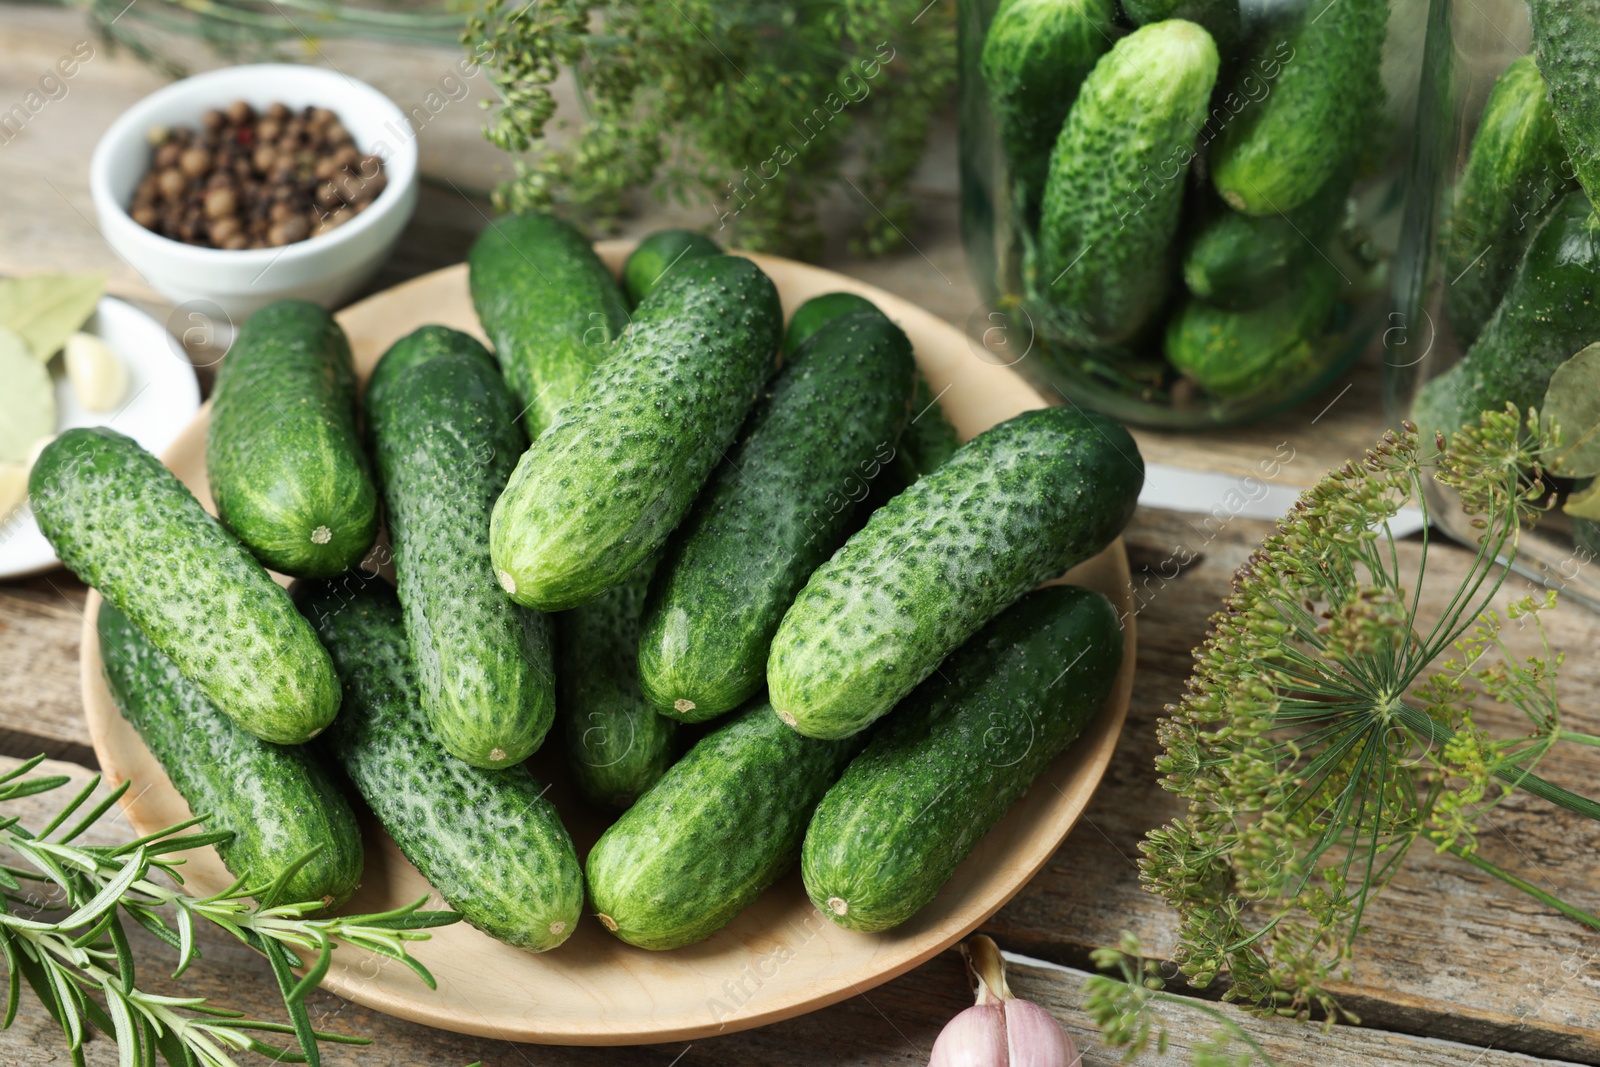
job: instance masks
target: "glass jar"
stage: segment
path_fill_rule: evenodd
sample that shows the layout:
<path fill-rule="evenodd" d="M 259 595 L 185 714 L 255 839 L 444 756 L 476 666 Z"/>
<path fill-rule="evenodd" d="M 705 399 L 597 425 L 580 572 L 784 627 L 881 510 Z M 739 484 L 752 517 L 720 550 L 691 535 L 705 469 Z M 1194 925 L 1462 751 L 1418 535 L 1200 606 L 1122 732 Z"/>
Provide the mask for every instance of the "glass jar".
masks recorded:
<path fill-rule="evenodd" d="M 1145 426 L 1190 430 L 1250 421 L 1303 401 L 1335 381 L 1388 328 L 1387 269 L 1399 242 L 1401 198 L 1415 108 L 1427 0 L 998 0 L 959 0 L 961 222 L 969 266 L 985 302 L 967 325 L 981 354 L 1006 359 L 1048 394 Z M 1207 27 L 1161 20 L 1173 12 L 1191 15 Z"/>
<path fill-rule="evenodd" d="M 1425 442 L 1475 419 L 1483 408 L 1542 408 L 1554 366 L 1600 339 L 1600 287 L 1600 240 L 1591 234 L 1590 211 L 1552 116 L 1545 84 L 1532 58 L 1530 16 L 1525 0 L 1436 0 L 1428 28 L 1414 162 L 1405 187 L 1403 234 L 1393 278 L 1393 310 L 1384 353 L 1385 403 L 1390 422 L 1416 421 Z M 1600 523 L 1566 514 L 1566 500 L 1591 482 L 1546 475 L 1541 486 L 1547 511 L 1533 528 L 1522 532 L 1511 567 L 1600 611 Z M 1474 546 L 1478 535 L 1450 491 L 1429 480 L 1429 508 L 1433 521 L 1459 542 Z M 1553 305 L 1517 282 L 1525 262 L 1560 282 Z M 1493 367 L 1514 373 L 1481 373 Z"/>

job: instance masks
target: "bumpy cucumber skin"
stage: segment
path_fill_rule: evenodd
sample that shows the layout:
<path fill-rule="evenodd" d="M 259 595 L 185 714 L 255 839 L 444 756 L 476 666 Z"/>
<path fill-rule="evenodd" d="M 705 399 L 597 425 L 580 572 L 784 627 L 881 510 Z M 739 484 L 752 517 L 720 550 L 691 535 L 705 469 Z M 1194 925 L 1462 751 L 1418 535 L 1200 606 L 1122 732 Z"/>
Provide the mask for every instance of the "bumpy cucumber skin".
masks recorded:
<path fill-rule="evenodd" d="M 930 385 L 919 369 L 916 375 L 910 419 L 902 433 L 897 451 L 895 467 L 903 483 L 908 485 L 935 470 L 950 458 L 960 446 L 959 435 L 944 413 Z"/>
<path fill-rule="evenodd" d="M 1529 0 L 1533 32 L 1533 43 L 1540 70 L 1550 87 L 1556 117 L 1575 175 L 1592 201 L 1600 201 L 1600 12 L 1590 0 Z"/>
<path fill-rule="evenodd" d="M 1075 343 L 1109 346 L 1132 338 L 1164 303 L 1193 141 L 1204 123 L 1220 60 L 1213 40 L 1200 26 L 1181 19 L 1143 27 L 1116 43 L 1089 74 L 1061 131 L 1050 160 L 1041 221 L 1041 282 Z"/>
<path fill-rule="evenodd" d="M 655 231 L 640 241 L 625 263 L 622 274 L 622 286 L 630 305 L 635 306 L 675 267 L 682 262 L 703 256 L 722 254 L 722 249 L 715 241 L 696 232 L 680 229 Z"/>
<path fill-rule="evenodd" d="M 671 537 L 652 586 L 641 629 L 638 663 L 640 687 L 661 713 L 695 723 L 716 717 L 742 704 L 763 686 L 768 648 L 786 609 L 814 569 L 842 544 L 856 505 L 894 457 L 894 445 L 907 418 L 915 365 L 907 335 L 874 309 L 831 320 L 789 359 L 750 421 L 743 440 L 712 477 L 688 519 Z"/>
<path fill-rule="evenodd" d="M 1201 25 L 1210 33 L 1221 51 L 1226 54 L 1241 37 L 1240 5 L 1237 0 L 1122 0 L 1121 7 L 1130 20 L 1141 26 L 1175 18 L 1184 19 Z"/>
<path fill-rule="evenodd" d="M 843 291 L 819 295 L 804 302 L 795 311 L 791 317 L 784 337 L 783 350 L 787 353 L 794 353 L 821 328 L 834 319 L 853 313 L 879 310 L 870 299 L 855 293 Z"/>
<path fill-rule="evenodd" d="M 383 394 L 391 382 L 416 366 L 438 357 L 465 353 L 477 357 L 498 371 L 498 366 L 491 353 L 469 334 L 439 325 L 427 325 L 417 329 L 394 342 L 378 361 L 366 383 L 363 405 L 369 417 L 373 410 L 383 405 Z"/>
<path fill-rule="evenodd" d="M 1465 165 L 1455 187 L 1446 248 L 1446 300 L 1452 326 L 1465 344 L 1475 339 L 1505 293 L 1538 220 L 1559 201 L 1562 191 L 1570 186 L 1569 168 L 1546 84 L 1532 55 L 1516 59 L 1498 79 L 1487 101 Z"/>
<path fill-rule="evenodd" d="M 748 259 L 720 254 L 682 263 L 641 304 L 615 355 L 588 380 L 552 427 L 526 451 L 493 511 L 490 548 L 501 585 L 517 602 L 543 610 L 565 610 L 593 599 L 622 582 L 658 550 L 689 509 L 709 474 L 730 444 L 771 369 L 782 326 L 781 304 L 772 281 Z"/>
<path fill-rule="evenodd" d="M 580 793 L 593 805 L 622 811 L 663 775 L 677 754 L 678 722 L 658 714 L 638 687 L 639 630 L 644 601 L 654 565 L 651 560 L 630 579 L 597 600 L 553 617 L 558 635 L 560 700 L 567 762 Z"/>
<path fill-rule="evenodd" d="M 1261 216 L 1291 211 L 1312 198 L 1332 174 L 1354 157 L 1380 115 L 1383 91 L 1380 69 L 1388 17 L 1388 0 L 1341 0 L 1330 5 L 1309 2 L 1286 34 L 1268 34 L 1263 40 L 1266 53 L 1277 55 L 1285 38 L 1294 52 L 1280 65 L 1269 92 L 1230 121 L 1215 141 L 1211 158 L 1212 183 L 1228 204 L 1247 214 Z"/>
<path fill-rule="evenodd" d="M 555 718 L 555 683 L 549 621 L 541 614 L 510 602 L 497 587 L 486 534 L 493 505 L 527 443 L 517 418 L 516 400 L 477 342 L 458 333 L 456 350 L 388 378 L 382 389 L 369 393 L 368 420 L 383 491 L 401 602 L 426 709 L 438 741 L 453 755 L 477 767 L 492 768 L 516 765 L 538 749 Z"/>
<path fill-rule="evenodd" d="M 1321 335 L 1335 306 L 1340 279 L 1332 266 L 1315 259 L 1298 272 L 1287 292 L 1262 306 L 1246 311 L 1228 311 L 1190 297 L 1169 324 L 1164 351 L 1169 362 L 1215 397 L 1235 398 L 1270 388 L 1309 365 L 1315 357 L 1314 341 Z"/>
<path fill-rule="evenodd" d="M 1028 594 L 962 646 L 892 714 L 815 809 L 802 848 L 802 875 L 812 903 L 839 926 L 876 932 L 900 925 L 931 901 L 969 852 L 1098 713 L 1114 685 L 1122 658 L 1122 634 L 1115 608 L 1099 593 L 1071 586 L 1051 586 Z"/>
<path fill-rule="evenodd" d="M 1224 206 L 1197 231 L 1187 250 L 1182 267 L 1188 292 L 1216 307 L 1230 311 L 1250 311 L 1285 294 L 1299 278 L 1306 263 L 1323 258 L 1322 245 L 1339 224 L 1344 212 L 1351 184 L 1351 171 L 1347 168 L 1327 182 L 1313 199 L 1286 215 L 1247 216 Z"/>
<path fill-rule="evenodd" d="M 273 745 L 245 732 L 224 715 L 109 602 L 102 602 L 97 621 L 104 675 L 116 703 L 164 768 L 174 786 L 209 831 L 230 830 L 234 836 L 215 846 L 226 868 L 251 888 L 266 887 L 303 856 L 316 854 L 290 878 L 278 903 L 321 901 L 326 908 L 338 907 L 355 892 L 363 869 L 363 851 L 359 826 L 348 801 L 311 747 Z"/>
<path fill-rule="evenodd" d="M 573 843 L 538 781 L 521 765 L 492 771 L 472 767 L 443 752 L 433 737 L 413 673 L 399 603 L 382 579 L 356 574 L 330 582 L 304 583 L 296 598 L 330 650 L 345 689 L 347 710 L 324 742 L 395 843 L 451 907 L 475 927 L 505 943 L 538 952 L 554 948 L 571 936 L 583 907 L 582 877 Z"/>
<path fill-rule="evenodd" d="M 378 496 L 356 423 L 356 388 L 348 343 L 343 332 L 325 309 L 307 301 L 285 300 L 268 305 L 248 318 L 217 375 L 206 442 L 207 474 L 220 519 L 266 566 L 289 575 L 319 578 L 336 574 L 357 563 L 371 546 L 378 527 Z"/>
<path fill-rule="evenodd" d="M 702 739 L 601 836 L 586 860 L 589 894 L 601 922 L 626 943 L 652 950 L 669 950 L 699 941 L 723 927 L 795 863 L 811 811 L 860 747 L 855 741 L 821 741 L 802 737 L 779 722 L 768 706 L 758 703 Z"/>
<path fill-rule="evenodd" d="M 329 657 L 281 589 L 251 555 L 156 458 L 126 436 L 104 427 L 68 429 L 47 446 L 31 470 L 29 492 L 36 520 L 61 562 L 123 613 L 226 715 L 256 737 L 282 744 L 300 744 L 321 732 L 339 711 L 339 688 Z"/>
<path fill-rule="evenodd" d="M 476 311 L 506 380 L 518 401 L 528 438 L 537 438 L 597 366 L 609 359 L 628 321 L 627 303 L 621 289 L 580 232 L 552 216 L 534 213 L 499 218 L 483 230 L 468 253 L 469 286 Z"/>
<path fill-rule="evenodd" d="M 981 626 L 1030 589 L 1101 551 L 1119 534 L 1131 516 L 1144 479 L 1143 461 L 1130 434 L 1113 420 L 1071 407 L 1025 412 L 977 436 L 940 467 L 879 508 L 861 531 L 814 573 L 782 621 L 767 664 L 771 704 L 784 719 L 806 736 L 835 739 L 857 733 L 887 712 Z"/>
<path fill-rule="evenodd" d="M 1014 179 L 1019 211 L 1029 217 L 1036 210 L 1048 170 L 1051 150 L 1085 78 L 1115 39 L 1116 0 L 1004 0 L 985 33 L 979 68 L 1002 146 Z"/>
<path fill-rule="evenodd" d="M 1412 415 L 1424 442 L 1433 442 L 1435 431 L 1449 435 L 1469 422 L 1476 422 L 1481 410 L 1501 410 L 1508 401 L 1522 410 L 1539 405 L 1555 368 L 1600 336 L 1600 224 L 1581 189 L 1569 192 L 1536 232 L 1502 302 L 1462 361 L 1424 384 L 1414 401 Z"/>

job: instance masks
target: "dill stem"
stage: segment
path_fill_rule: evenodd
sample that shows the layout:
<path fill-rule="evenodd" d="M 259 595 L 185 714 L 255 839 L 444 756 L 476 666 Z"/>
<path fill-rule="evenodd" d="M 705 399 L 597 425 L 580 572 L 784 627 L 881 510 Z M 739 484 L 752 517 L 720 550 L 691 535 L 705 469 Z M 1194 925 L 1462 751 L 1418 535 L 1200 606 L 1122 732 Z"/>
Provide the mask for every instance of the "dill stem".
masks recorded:
<path fill-rule="evenodd" d="M 1446 850 L 1481 870 L 1501 880 L 1572 919 L 1595 929 L 1600 929 L 1600 918 L 1566 903 L 1558 898 L 1472 852 L 1467 851 L 1457 846 L 1448 846 Z"/>
<path fill-rule="evenodd" d="M 1600 747 L 1600 735 L 1587 734 L 1563 729 L 1558 729 L 1555 734 L 1555 740 L 1568 741 L 1579 744 Z"/>

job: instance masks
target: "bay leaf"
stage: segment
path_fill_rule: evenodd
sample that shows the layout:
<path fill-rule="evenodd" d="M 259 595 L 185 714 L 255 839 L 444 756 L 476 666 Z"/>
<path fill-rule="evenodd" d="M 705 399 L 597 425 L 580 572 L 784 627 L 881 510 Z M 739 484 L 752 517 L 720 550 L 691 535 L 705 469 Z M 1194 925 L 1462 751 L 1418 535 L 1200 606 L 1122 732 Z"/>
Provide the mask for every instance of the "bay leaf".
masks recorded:
<path fill-rule="evenodd" d="M 1600 475 L 1600 342 L 1584 349 L 1560 365 L 1552 375 L 1544 399 L 1541 415 L 1547 431 L 1552 420 L 1559 428 L 1563 439 L 1560 447 L 1544 457 L 1546 467 L 1556 474 L 1566 477 L 1585 477 Z"/>
<path fill-rule="evenodd" d="M 55 432 L 57 415 L 54 389 L 46 365 L 33 357 L 26 342 L 16 331 L 0 326 L 0 381 L 6 384 L 0 391 L 0 462 L 25 464 L 35 442 Z"/>
<path fill-rule="evenodd" d="M 1600 520 L 1600 478 L 1578 492 L 1574 493 L 1567 498 L 1562 510 L 1569 516 L 1583 519 Z"/>
<path fill-rule="evenodd" d="M 47 362 L 84 323 L 94 311 L 104 291 L 106 276 L 103 271 L 87 274 L 46 274 L 0 279 L 0 324 L 22 336 L 35 359 L 41 363 Z"/>

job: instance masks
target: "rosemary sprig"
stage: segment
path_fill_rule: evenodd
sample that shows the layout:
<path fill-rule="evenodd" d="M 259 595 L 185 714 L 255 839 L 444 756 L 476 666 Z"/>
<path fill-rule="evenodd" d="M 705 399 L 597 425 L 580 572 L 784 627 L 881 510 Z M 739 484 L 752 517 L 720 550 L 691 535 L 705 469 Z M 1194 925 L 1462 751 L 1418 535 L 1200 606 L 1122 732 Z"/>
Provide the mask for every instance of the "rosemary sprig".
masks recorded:
<path fill-rule="evenodd" d="M 1187 814 L 1149 833 L 1142 845 L 1141 880 L 1179 912 L 1176 960 L 1192 985 L 1203 988 L 1223 974 L 1232 982 L 1223 998 L 1295 1017 L 1318 1011 L 1330 1021 L 1347 1017 L 1326 986 L 1346 976 L 1364 912 L 1420 838 L 1591 926 L 1600 922 L 1477 855 L 1476 824 L 1514 788 L 1599 819 L 1600 805 L 1539 778 L 1534 768 L 1557 742 L 1591 743 L 1564 726 L 1554 687 L 1562 656 L 1552 652 L 1538 613 L 1555 604 L 1555 593 L 1518 599 L 1506 614 L 1540 638 L 1542 654 L 1517 659 L 1503 640 L 1503 619 L 1488 607 L 1502 583 L 1521 528 L 1535 520 L 1544 507 L 1539 421 L 1511 409 L 1490 413 L 1425 455 L 1412 428 L 1390 434 L 1359 463 L 1345 464 L 1305 494 L 1237 574 L 1233 591 L 1200 649 L 1186 695 L 1159 727 L 1163 786 L 1188 801 Z M 1388 524 L 1406 504 L 1428 509 L 1427 478 L 1453 491 L 1481 536 L 1467 574 L 1440 609 L 1422 603 L 1430 544 L 1426 532 L 1414 563 L 1406 566 Z M 1523 736 L 1496 739 L 1475 720 L 1478 696 L 1522 710 L 1530 728 Z"/>
<path fill-rule="evenodd" d="M 284 1062 L 319 1064 L 318 1042 L 365 1044 L 369 1039 L 321 1032 L 312 1028 L 304 1001 L 326 975 L 337 941 L 400 961 L 433 988 L 432 974 L 406 952 L 406 943 L 428 938 L 428 929 L 458 921 L 456 913 L 420 910 L 425 900 L 380 914 L 308 918 L 321 908 L 321 902 L 279 902 L 286 885 L 309 854 L 267 886 L 248 887 L 238 882 L 219 894 L 195 899 L 151 879 L 160 873 L 181 886 L 181 861 L 165 858 L 174 852 L 216 844 L 229 832 L 189 832 L 203 820 L 198 818 L 121 845 L 103 847 L 75 842 L 125 794 L 128 782 L 86 808 L 101 780 L 96 775 L 37 832 L 23 828 L 17 816 L 0 816 L 0 845 L 27 865 L 0 864 L 0 949 L 7 967 L 7 1000 L 1 1027 L 9 1027 L 16 1017 L 25 982 L 62 1028 L 74 1063 L 83 1064 L 83 1044 L 94 1029 L 116 1040 L 120 1065 L 154 1064 L 158 1055 L 173 1067 L 238 1067 L 232 1054 L 246 1050 Z M 132 921 L 177 951 L 176 980 L 199 955 L 195 932 L 203 922 L 218 926 L 269 959 L 282 994 L 288 1023 L 251 1019 L 196 997 L 158 995 L 140 986 L 126 921 Z M 0 776 L 0 805 L 67 785 L 66 776 L 26 777 L 45 757 L 36 757 Z M 292 1035 L 295 1047 L 279 1047 L 259 1035 Z M 23 890 L 25 882 L 48 892 L 45 898 Z M 313 959 L 306 967 L 297 952 Z"/>

